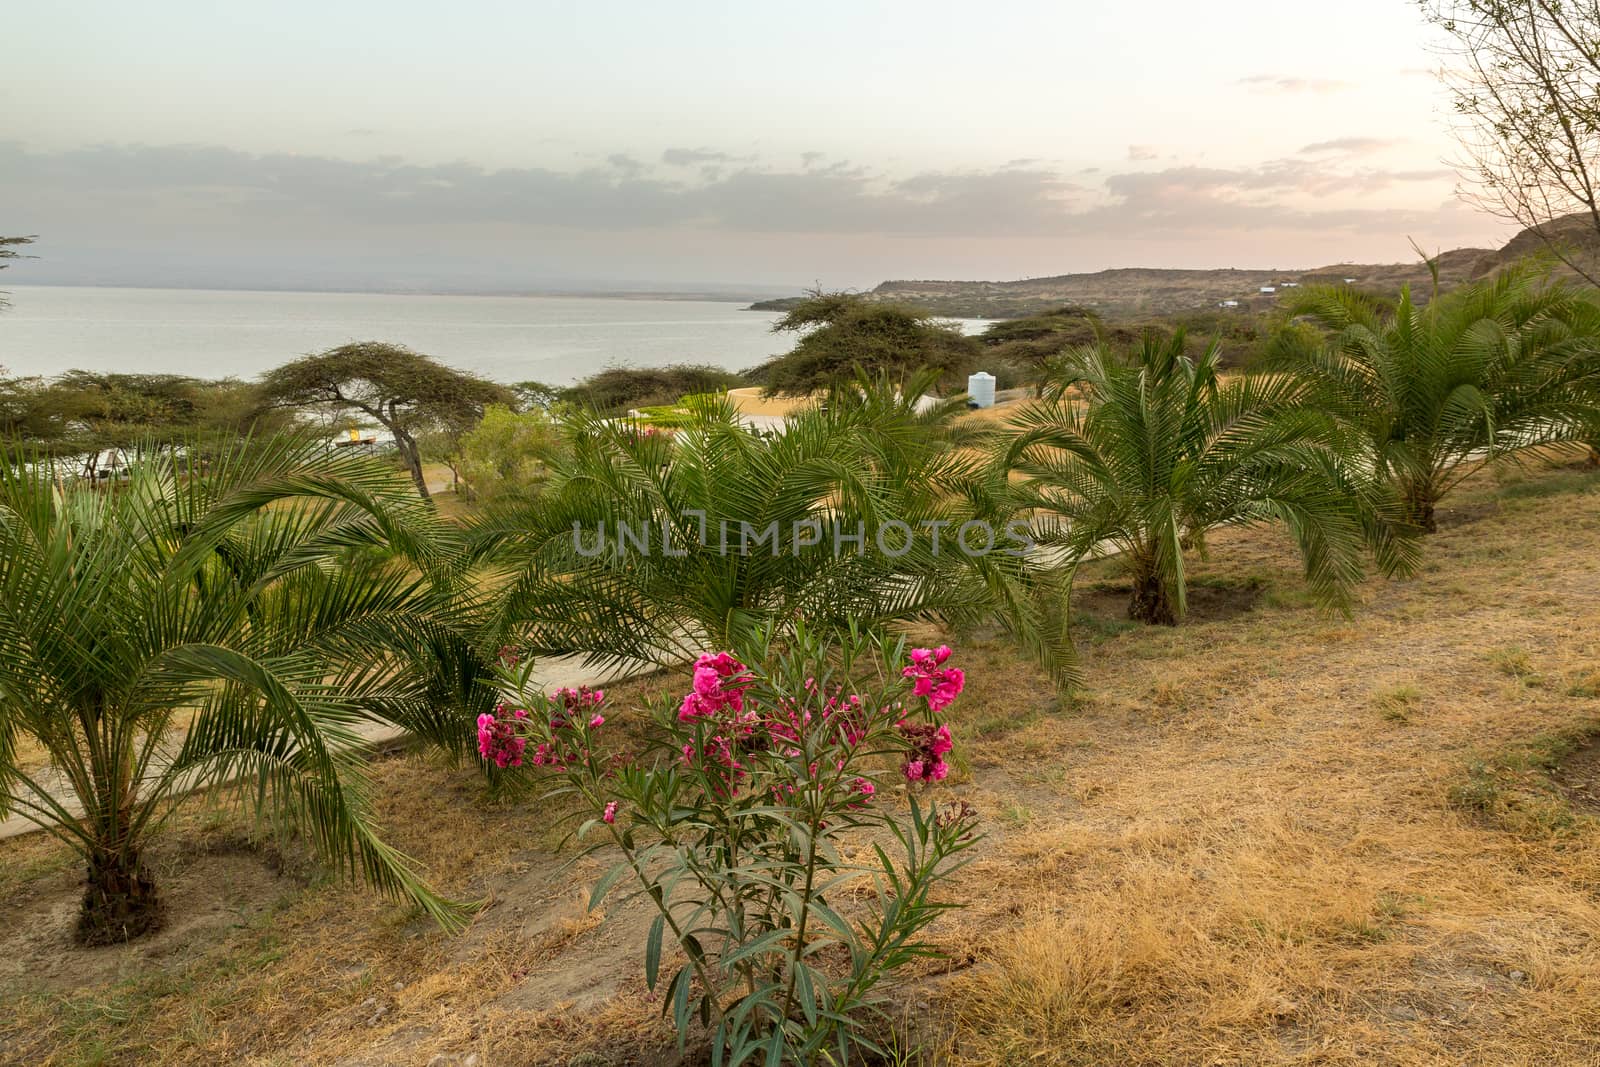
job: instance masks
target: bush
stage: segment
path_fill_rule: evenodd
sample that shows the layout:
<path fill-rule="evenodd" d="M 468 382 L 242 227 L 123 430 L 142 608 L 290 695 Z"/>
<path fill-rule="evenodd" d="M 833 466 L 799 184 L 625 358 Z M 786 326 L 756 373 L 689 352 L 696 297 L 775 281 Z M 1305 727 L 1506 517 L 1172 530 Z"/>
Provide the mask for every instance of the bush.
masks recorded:
<path fill-rule="evenodd" d="M 656 709 L 647 746 L 636 760 L 621 760 L 595 747 L 606 721 L 602 691 L 560 690 L 551 698 L 527 692 L 528 670 L 507 678 L 525 706 L 479 719 L 480 753 L 503 768 L 526 763 L 555 772 L 558 793 L 574 800 L 584 821 L 576 833 L 620 851 L 622 858 L 593 888 L 591 908 L 628 880 L 657 908 L 644 948 L 645 978 L 652 990 L 660 983 L 666 944 L 675 945 L 686 961 L 667 978 L 662 1011 L 672 1016 L 682 1048 L 695 1017 L 712 1030 L 713 1062 L 855 1062 L 861 1053 L 883 1053 L 861 1024 L 882 1008 L 881 980 L 914 958 L 936 954 L 920 935 L 949 904 L 933 900 L 932 891 L 975 840 L 973 812 L 964 805 L 925 806 L 914 794 L 946 776 L 950 733 L 935 717 L 963 688 L 962 671 L 946 666 L 949 648 L 915 650 L 899 673 L 884 670 L 902 660 L 903 644 L 887 650 L 881 640 L 852 633 L 834 647 L 801 630 L 787 649 L 762 638 L 738 658 L 728 653 L 699 657 L 691 691 L 676 705 Z M 891 775 L 909 783 L 909 819 L 898 817 L 882 793 Z M 843 839 L 858 832 L 872 841 L 869 860 L 846 860 Z M 841 903 L 866 896 L 866 906 L 846 912 Z"/>
<path fill-rule="evenodd" d="M 535 496 L 551 475 L 551 464 L 567 451 L 557 423 L 540 408 L 516 413 L 503 405 L 490 405 L 480 423 L 459 441 L 460 469 L 473 497 L 491 500 L 511 495 Z"/>
<path fill-rule="evenodd" d="M 676 364 L 660 368 L 610 367 L 570 387 L 560 390 L 560 401 L 605 415 L 621 415 L 631 409 L 675 404 L 687 394 L 712 393 L 740 387 L 749 384 L 740 374 L 714 366 L 694 364 Z"/>

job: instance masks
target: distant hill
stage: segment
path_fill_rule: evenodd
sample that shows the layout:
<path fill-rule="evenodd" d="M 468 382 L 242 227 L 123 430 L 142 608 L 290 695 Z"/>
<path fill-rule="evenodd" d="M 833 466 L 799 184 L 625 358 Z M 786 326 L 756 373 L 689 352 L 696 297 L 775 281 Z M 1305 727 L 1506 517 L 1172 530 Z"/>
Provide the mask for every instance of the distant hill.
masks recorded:
<path fill-rule="evenodd" d="M 1586 212 L 1566 216 L 1541 226 L 1524 229 L 1500 249 L 1483 255 L 1474 268 L 1473 277 L 1487 276 L 1507 265 L 1529 256 L 1548 254 L 1551 243 L 1561 246 L 1567 262 L 1579 264 L 1592 277 L 1600 277 L 1600 237 L 1593 219 Z M 1565 273 L 1572 273 L 1567 267 L 1557 267 Z"/>
<path fill-rule="evenodd" d="M 1359 288 L 1393 294 L 1403 283 L 1425 292 L 1432 286 L 1428 271 L 1422 262 L 1395 264 L 1337 264 L 1301 270 L 1216 269 L 1202 270 L 1127 268 L 1005 282 L 924 280 L 887 280 L 866 294 L 870 299 L 913 303 L 950 317 L 999 319 L 1034 315 L 1065 304 L 1086 307 L 1111 317 L 1162 315 L 1217 307 L 1222 301 L 1237 300 L 1242 311 L 1265 311 L 1276 303 L 1286 288 L 1322 283 L 1350 283 Z M 1501 249 L 1461 248 L 1439 254 L 1440 282 L 1446 288 L 1488 273 L 1542 247 L 1537 235 L 1524 231 Z M 754 303 L 753 310 L 786 310 L 801 297 Z M 1262 294 L 1263 286 L 1277 291 Z"/>

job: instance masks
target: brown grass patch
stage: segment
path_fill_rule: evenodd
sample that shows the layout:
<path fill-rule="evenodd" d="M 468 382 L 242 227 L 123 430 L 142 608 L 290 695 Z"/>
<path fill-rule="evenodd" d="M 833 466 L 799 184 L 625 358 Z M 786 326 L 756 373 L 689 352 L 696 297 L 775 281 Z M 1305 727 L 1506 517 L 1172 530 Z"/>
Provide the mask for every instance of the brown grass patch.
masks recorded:
<path fill-rule="evenodd" d="M 1600 839 L 1593 804 L 1600 765 L 1592 730 L 1600 712 L 1600 476 L 1565 470 L 1475 479 L 1458 503 L 1470 524 L 1445 523 L 1416 578 L 1366 583 L 1349 618 L 1308 606 L 1289 544 L 1274 534 L 1240 530 L 1212 536 L 1196 588 L 1252 593 L 1247 609 L 1200 613 L 1176 630 L 1125 626 L 1110 596 L 1077 604 L 1087 687 L 1066 704 L 1003 641 L 978 634 L 957 643 L 970 690 L 952 709 L 960 764 L 946 791 L 979 807 L 987 836 L 949 894 L 970 904 L 934 927 L 948 958 L 923 964 L 897 998 L 925 1046 L 918 1064 L 1572 1064 L 1600 1062 Z M 0 844 L 0 957 L 21 963 L 0 974 L 0 1058 L 15 1062 L 427 1063 L 436 1054 L 488 1064 L 672 1063 L 671 1040 L 640 980 L 642 910 L 620 906 L 597 920 L 581 907 L 601 863 L 567 866 L 552 814 L 533 801 L 489 803 L 473 774 L 414 756 L 377 764 L 378 803 L 391 837 L 453 894 L 493 901 L 464 936 L 447 938 L 397 907 L 264 861 L 261 847 L 208 856 L 197 845 L 241 830 L 188 816 L 161 845 L 169 891 L 196 906 L 234 884 L 235 902 L 175 939 L 77 957 L 13 933 L 66 922 L 78 872 L 38 837 Z M 615 689 L 620 708 L 652 685 Z M 1089 580 L 1117 582 L 1110 560 Z"/>

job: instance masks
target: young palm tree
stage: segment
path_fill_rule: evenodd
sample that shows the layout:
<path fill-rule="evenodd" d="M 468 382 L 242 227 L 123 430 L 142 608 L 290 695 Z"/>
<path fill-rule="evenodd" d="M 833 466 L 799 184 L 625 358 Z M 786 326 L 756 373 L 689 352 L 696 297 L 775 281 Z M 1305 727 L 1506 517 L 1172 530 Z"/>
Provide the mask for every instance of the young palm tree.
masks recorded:
<path fill-rule="evenodd" d="M 964 470 L 939 440 L 957 404 L 917 412 L 918 379 L 904 390 L 866 382 L 790 419 L 780 432 L 763 434 L 742 426 L 726 399 L 692 399 L 690 418 L 671 436 L 590 415 L 574 415 L 567 426 L 573 449 L 537 502 L 513 502 L 491 511 L 470 532 L 478 555 L 500 571 L 500 625 L 508 640 L 536 654 L 583 652 L 594 662 L 648 661 L 672 665 L 702 647 L 731 647 L 760 626 L 802 618 L 812 625 L 874 625 L 929 616 L 958 621 L 996 614 L 1063 682 L 1071 678 L 1071 652 L 1063 626 L 1042 608 L 1018 557 L 1000 551 L 969 557 L 955 542 L 962 523 L 980 516 Z"/>
<path fill-rule="evenodd" d="M 143 858 L 147 842 L 185 792 L 225 784 L 303 831 L 330 862 L 448 922 L 457 921 L 458 908 L 433 894 L 407 859 L 381 841 L 366 807 L 357 730 L 376 721 L 399 724 L 440 739 L 466 732 L 450 703 L 480 695 L 472 659 L 453 627 L 435 518 L 399 475 L 369 459 L 324 456 L 321 446 L 277 440 L 248 440 L 200 460 L 168 454 L 139 466 L 129 481 L 108 489 L 57 481 L 47 461 L 0 463 L 0 813 L 25 815 L 78 850 L 87 864 L 87 885 L 77 931 L 87 944 L 132 939 L 160 925 L 162 900 Z M 18 752 L 21 738 L 31 738 L 49 754 L 49 769 L 25 765 Z"/>
<path fill-rule="evenodd" d="M 1522 266 L 1482 282 L 1468 284 L 1419 307 L 1406 288 L 1391 307 L 1341 287 L 1307 288 L 1289 308 L 1291 315 L 1305 315 L 1331 332 L 1325 345 L 1290 346 L 1273 365 L 1301 376 L 1314 390 L 1318 403 L 1335 413 L 1366 451 L 1366 460 L 1404 498 L 1408 520 L 1429 533 L 1437 528 L 1435 509 L 1439 500 L 1475 469 L 1524 449 L 1561 442 L 1593 440 L 1600 413 L 1600 394 L 1595 387 L 1596 353 L 1600 348 L 1600 310 L 1593 293 L 1553 283 L 1536 266 Z"/>
<path fill-rule="evenodd" d="M 1409 562 L 1408 540 L 1388 522 L 1379 498 L 1362 480 L 1328 434 L 1328 419 L 1303 404 L 1304 386 L 1284 377 L 1250 377 L 1223 384 L 1218 377 L 1218 346 L 1213 343 L 1197 361 L 1185 356 L 1182 332 L 1164 340 L 1149 335 L 1127 359 L 1101 345 L 1078 350 L 1054 368 L 1048 400 L 1017 415 L 996 454 L 1000 468 L 1023 475 L 1016 488 L 1021 505 L 1035 511 L 1044 540 L 1068 569 L 1099 551 L 1119 550 L 1133 573 L 1129 617 L 1150 623 L 1176 624 L 1187 611 L 1185 549 L 1203 547 L 1206 531 L 1226 525 L 1282 524 L 1302 551 L 1307 579 L 1320 599 L 1339 605 L 1361 573 L 1363 552 L 1370 545 L 1387 571 Z"/>

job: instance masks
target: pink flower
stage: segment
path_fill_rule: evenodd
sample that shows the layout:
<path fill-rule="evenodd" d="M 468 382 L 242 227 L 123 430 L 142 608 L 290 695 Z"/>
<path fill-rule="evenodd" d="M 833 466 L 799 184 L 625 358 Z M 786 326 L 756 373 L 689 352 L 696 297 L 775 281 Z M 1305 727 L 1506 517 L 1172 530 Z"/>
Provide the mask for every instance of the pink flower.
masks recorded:
<path fill-rule="evenodd" d="M 942 781 L 948 774 L 949 768 L 943 757 L 953 749 L 953 743 L 949 727 L 943 724 L 938 725 L 914 723 L 902 720 L 898 725 L 899 732 L 908 744 L 907 760 L 902 766 L 902 770 L 909 782 Z"/>
<path fill-rule="evenodd" d="M 614 824 L 618 806 L 618 802 L 614 801 L 610 801 L 605 806 L 602 816 L 603 823 Z"/>
<path fill-rule="evenodd" d="M 858 795 L 856 799 L 850 803 L 849 807 L 856 808 L 866 807 L 875 794 L 875 785 L 868 779 L 857 777 L 852 781 L 852 791 Z"/>
<path fill-rule="evenodd" d="M 750 683 L 732 684 L 745 678 L 749 669 L 728 653 L 724 652 L 715 655 L 703 654 L 698 658 L 694 667 L 691 691 L 683 698 L 678 715 L 679 721 L 688 722 L 698 718 L 712 718 L 729 708 L 735 713 L 743 712 L 743 693 Z"/>
<path fill-rule="evenodd" d="M 590 728 L 597 728 L 603 725 L 605 721 L 604 715 L 599 714 L 595 714 L 589 723 Z"/>
<path fill-rule="evenodd" d="M 500 769 L 522 766 L 522 757 L 527 741 L 517 733 L 517 726 L 514 721 L 500 719 L 494 714 L 485 713 L 478 717 L 478 747 L 481 757 L 492 762 Z M 504 706 L 499 704 L 496 711 L 504 711 Z"/>
<path fill-rule="evenodd" d="M 952 653 L 949 647 L 942 645 L 935 649 L 914 649 L 910 654 L 911 664 L 902 669 L 902 677 L 915 679 L 912 692 L 926 699 L 930 711 L 938 712 L 955 700 L 964 688 L 964 672 L 958 668 L 946 668 L 942 666 Z"/>

